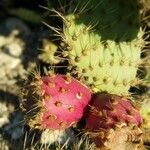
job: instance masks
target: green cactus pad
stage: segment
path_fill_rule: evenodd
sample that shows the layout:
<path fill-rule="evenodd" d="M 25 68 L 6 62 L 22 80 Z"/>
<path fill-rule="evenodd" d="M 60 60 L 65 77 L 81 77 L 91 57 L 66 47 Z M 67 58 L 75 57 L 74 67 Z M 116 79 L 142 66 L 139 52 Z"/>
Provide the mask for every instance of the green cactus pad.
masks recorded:
<path fill-rule="evenodd" d="M 79 25 L 84 24 L 86 27 L 90 25 L 94 26 L 94 29 L 95 33 L 100 35 L 102 41 L 104 40 L 108 40 L 108 39 L 117 41 L 129 41 L 135 38 L 136 37 L 139 30 L 140 25 L 139 22 L 140 19 L 139 14 L 139 5 L 138 0 L 125 0 L 127 1 L 119 0 L 81 0 L 83 1 L 77 0 L 72 1 L 74 2 L 71 6 L 69 14 L 71 14 L 75 16 L 74 20 L 74 24 Z M 72 19 L 70 23 L 72 24 Z"/>
<path fill-rule="evenodd" d="M 71 73 L 86 84 L 90 86 L 94 92 L 106 91 L 113 94 L 122 95 L 128 95 L 128 91 L 130 87 L 136 83 L 136 74 L 139 63 L 141 63 L 140 56 L 141 52 L 141 48 L 144 43 L 142 39 L 143 33 L 140 29 L 139 21 L 138 4 L 134 1 L 129 0 L 122 2 L 122 0 L 117 0 L 113 1 L 107 0 L 99 1 L 95 0 L 91 1 L 84 0 L 78 4 L 74 10 L 74 13 L 70 11 L 70 13 L 65 16 L 64 35 L 64 40 L 68 46 L 68 50 L 64 52 L 64 56 L 68 56 L 70 67 Z"/>
<path fill-rule="evenodd" d="M 144 101 L 142 106 L 140 110 L 140 112 L 142 116 L 144 121 L 143 126 L 144 127 L 150 129 L 150 100 L 148 99 Z"/>

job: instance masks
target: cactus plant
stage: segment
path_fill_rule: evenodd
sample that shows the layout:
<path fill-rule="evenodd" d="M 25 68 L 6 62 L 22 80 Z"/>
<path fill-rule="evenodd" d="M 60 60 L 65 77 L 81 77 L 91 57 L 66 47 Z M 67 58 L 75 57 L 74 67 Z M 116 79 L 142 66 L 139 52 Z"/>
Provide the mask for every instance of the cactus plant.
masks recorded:
<path fill-rule="evenodd" d="M 128 100 L 124 98 L 115 95 L 111 95 L 106 93 L 103 93 L 96 95 L 93 99 L 90 106 L 91 108 L 86 117 L 86 128 L 89 133 L 90 136 L 98 147 L 114 150 L 127 150 L 125 149 L 135 150 L 141 144 L 142 140 L 142 131 L 141 129 L 142 119 L 138 111 L 132 103 Z"/>
<path fill-rule="evenodd" d="M 47 54 L 39 56 L 46 60 L 53 61 L 55 65 L 61 61 L 59 60 L 68 60 L 68 72 L 75 77 L 68 80 L 65 75 L 45 76 L 40 78 L 34 84 L 30 84 L 28 88 L 32 88 L 26 95 L 27 98 L 23 104 L 24 111 L 27 112 L 26 120 L 31 128 L 58 130 L 70 127 L 72 124 L 76 123 L 80 120 L 91 97 L 91 91 L 85 86 L 82 83 L 91 88 L 92 92 L 106 92 L 110 94 L 103 93 L 93 98 L 91 104 L 91 108 L 86 117 L 86 128 L 89 132 L 90 136 L 97 146 L 105 149 L 117 150 L 122 149 L 124 150 L 129 149 L 133 150 L 141 148 L 142 140 L 142 131 L 141 129 L 142 119 L 138 111 L 133 105 L 132 102 L 123 97 L 129 96 L 129 90 L 131 86 L 135 86 L 138 82 L 138 78 L 136 77 L 139 64 L 141 64 L 141 50 L 144 45 L 143 34 L 144 34 L 140 26 L 140 19 L 138 1 L 126 0 L 127 1 L 117 0 L 102 0 L 99 2 L 95 0 L 82 0 L 84 1 L 75 0 L 70 2 L 71 4 L 67 14 L 64 15 L 54 10 L 56 14 L 64 20 L 63 35 L 59 28 L 51 27 L 62 39 L 65 44 L 62 44 L 62 54 L 59 53 L 59 57 L 55 56 L 57 53 L 57 49 L 55 46 L 49 58 L 46 58 Z M 76 100 L 78 99 L 82 100 L 82 102 Z M 76 78 L 81 81 L 80 82 L 75 79 Z M 62 59 L 59 58 L 63 55 Z M 120 136 L 119 140 L 116 139 Z"/>

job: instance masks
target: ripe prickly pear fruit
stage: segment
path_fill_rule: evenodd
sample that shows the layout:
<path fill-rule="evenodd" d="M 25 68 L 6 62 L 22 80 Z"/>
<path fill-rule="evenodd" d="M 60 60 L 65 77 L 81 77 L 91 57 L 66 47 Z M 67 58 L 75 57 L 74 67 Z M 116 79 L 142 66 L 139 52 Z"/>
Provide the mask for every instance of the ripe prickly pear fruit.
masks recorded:
<path fill-rule="evenodd" d="M 64 34 L 63 39 L 67 46 L 67 51 L 64 52 L 64 57 L 67 56 L 69 60 L 69 70 L 71 70 L 72 75 L 74 75 L 84 83 L 89 86 L 95 92 L 101 92 L 105 91 L 109 93 L 118 95 L 123 96 L 129 95 L 129 90 L 131 86 L 138 84 L 136 77 L 138 66 L 141 62 L 140 56 L 141 54 L 141 49 L 144 44 L 143 38 L 142 40 L 143 33 L 140 28 L 139 13 L 138 4 L 137 0 L 134 1 L 130 0 L 125 1 L 119 0 L 114 1 L 108 0 L 103 0 L 99 1 L 95 0 L 82 0 L 84 1 L 75 0 L 75 8 L 70 8 L 68 14 L 60 17 L 64 19 Z"/>
<path fill-rule="evenodd" d="M 142 119 L 139 113 L 130 101 L 124 98 L 114 95 L 107 94 L 105 93 L 101 93 L 103 94 L 96 95 L 91 102 L 90 110 L 87 114 L 86 119 L 86 128 L 89 133 L 90 136 L 95 143 L 98 147 L 104 148 L 112 150 L 128 150 L 126 149 L 135 150 L 142 142 L 142 131 L 141 129 Z"/>
<path fill-rule="evenodd" d="M 55 75 L 51 76 L 48 76 L 38 77 L 37 81 L 33 81 L 27 88 L 25 96 L 25 100 L 22 104 L 23 109 L 26 113 L 26 120 L 28 124 L 31 128 L 45 129 L 49 129 L 53 130 L 58 129 L 64 129 L 69 127 L 78 122 L 81 118 L 83 116 L 84 110 L 91 98 L 91 92 L 88 88 L 72 77 L 71 76 L 61 75 Z"/>

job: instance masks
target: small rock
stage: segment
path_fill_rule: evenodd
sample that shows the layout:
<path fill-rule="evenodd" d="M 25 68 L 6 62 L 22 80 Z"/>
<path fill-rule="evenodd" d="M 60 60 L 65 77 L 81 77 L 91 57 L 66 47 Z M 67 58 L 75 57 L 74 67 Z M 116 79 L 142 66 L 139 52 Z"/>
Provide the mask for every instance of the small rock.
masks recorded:
<path fill-rule="evenodd" d="M 55 142 L 57 142 L 61 144 L 63 144 L 68 140 L 75 141 L 75 139 L 73 131 L 71 129 L 61 130 L 56 130 L 52 131 L 48 129 L 47 129 L 44 131 L 43 132 L 41 136 L 41 144 L 47 144 L 49 145 Z"/>
<path fill-rule="evenodd" d="M 8 107 L 6 102 L 0 102 L 0 127 L 1 127 L 6 124 L 9 123 L 9 118 L 10 112 L 11 114 L 14 110 L 14 107 L 12 106 Z"/>

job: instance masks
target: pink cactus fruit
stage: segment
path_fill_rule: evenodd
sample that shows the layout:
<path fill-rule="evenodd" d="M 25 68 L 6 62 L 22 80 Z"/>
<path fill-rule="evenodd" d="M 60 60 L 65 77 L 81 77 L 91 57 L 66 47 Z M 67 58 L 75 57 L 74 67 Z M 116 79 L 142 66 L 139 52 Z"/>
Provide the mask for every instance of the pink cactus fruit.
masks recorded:
<path fill-rule="evenodd" d="M 43 129 L 49 129 L 53 130 L 58 129 L 64 129 L 69 127 L 76 123 L 82 118 L 85 108 L 88 104 L 91 98 L 91 91 L 84 85 L 71 76 L 61 75 L 54 75 L 52 76 L 47 76 L 39 77 L 37 81 L 35 83 L 31 83 L 26 95 L 26 98 L 22 105 L 25 110 L 26 114 L 26 120 L 30 127 L 34 128 Z"/>
<path fill-rule="evenodd" d="M 142 123 L 142 119 L 138 111 L 135 107 L 132 102 L 125 98 L 119 97 L 119 96 L 103 93 L 95 96 L 92 100 L 90 106 L 90 111 L 88 111 L 86 118 L 86 129 L 88 132 L 92 140 L 93 140 L 97 147 L 99 147 L 103 149 L 118 150 L 135 150 L 139 148 L 141 148 L 142 142 L 142 132 L 141 127 Z"/>

